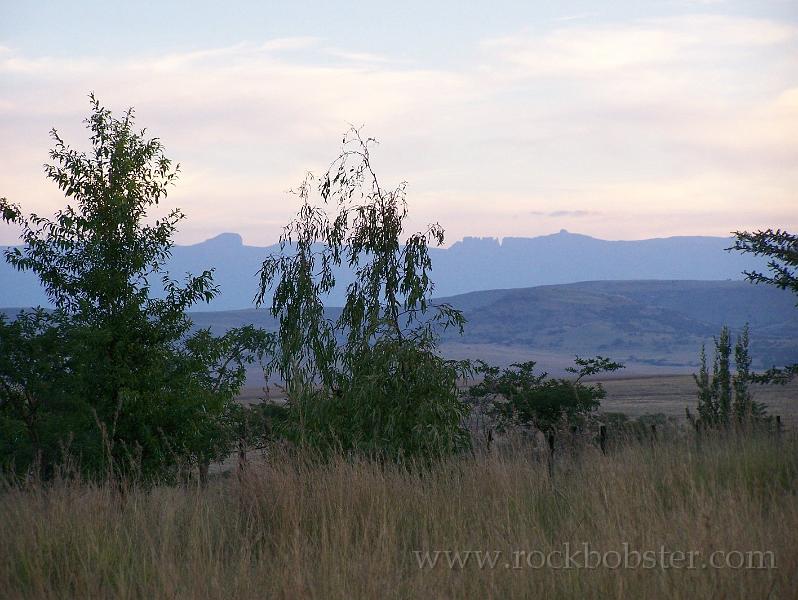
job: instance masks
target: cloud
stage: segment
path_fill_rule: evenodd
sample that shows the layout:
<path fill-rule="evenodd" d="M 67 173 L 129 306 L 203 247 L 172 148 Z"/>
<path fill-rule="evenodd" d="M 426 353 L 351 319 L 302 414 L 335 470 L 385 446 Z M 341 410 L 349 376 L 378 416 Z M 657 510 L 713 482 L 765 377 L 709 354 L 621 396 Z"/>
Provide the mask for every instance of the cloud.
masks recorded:
<path fill-rule="evenodd" d="M 591 18 L 598 15 L 594 12 L 584 12 L 584 13 L 562 16 L 553 19 L 554 22 L 564 22 L 582 20 Z"/>
<path fill-rule="evenodd" d="M 379 173 L 388 183 L 407 180 L 415 229 L 436 220 L 448 227 L 450 241 L 466 235 L 531 235 L 546 232 L 548 218 L 580 219 L 590 234 L 619 238 L 672 234 L 703 226 L 706 233 L 723 233 L 752 205 L 769 218 L 784 218 L 781 227 L 798 226 L 793 208 L 798 172 L 798 38 L 794 25 L 760 19 L 703 15 L 610 24 L 568 21 L 536 33 L 520 32 L 481 42 L 474 63 L 452 67 L 423 67 L 382 55 L 331 47 L 316 37 L 281 38 L 158 56 L 104 57 L 27 56 L 11 48 L 0 48 L 0 131 L 2 194 L 44 214 L 64 202 L 40 173 L 50 142 L 46 134 L 53 125 L 85 148 L 86 93 L 93 89 L 104 104 L 117 111 L 134 104 L 140 123 L 163 139 L 169 154 L 184 165 L 180 181 L 170 198 L 189 213 L 180 242 L 194 242 L 217 230 L 241 231 L 248 243 L 270 244 L 293 209 L 283 193 L 301 179 L 306 169 L 323 169 L 338 150 L 340 135 L 350 123 L 365 123 L 367 132 L 383 142 L 373 153 Z M 677 220 L 645 215 L 689 214 L 698 210 L 714 210 L 717 218 L 681 224 Z M 0 243 L 14 241 L 6 229 L 0 229 Z M 540 214 L 525 210 L 531 196 Z"/>
<path fill-rule="evenodd" d="M 321 38 L 310 36 L 294 36 L 296 37 L 275 38 L 263 43 L 260 48 L 269 51 L 286 51 L 307 49 L 316 46 L 321 42 Z"/>
<path fill-rule="evenodd" d="M 354 52 L 343 50 L 336 48 L 326 48 L 325 51 L 328 55 L 348 61 L 366 63 L 382 63 L 397 62 L 386 56 L 372 53 L 358 52 Z"/>
<path fill-rule="evenodd" d="M 795 41 L 798 36 L 798 26 L 769 20 L 711 15 L 691 15 L 653 19 L 643 19 L 624 24 L 596 25 L 575 25 L 560 27 L 541 35 L 533 33 L 513 35 L 483 40 L 481 47 L 495 59 L 515 68 L 514 75 L 523 77 L 540 76 L 605 75 L 609 72 L 635 68 L 654 68 L 681 62 L 697 63 L 708 58 L 717 59 L 724 52 L 735 49 L 752 49 L 776 46 Z"/>
<path fill-rule="evenodd" d="M 561 218 L 566 217 L 571 218 L 575 218 L 593 216 L 598 216 L 602 214 L 600 211 L 588 210 L 568 210 L 540 211 L 536 210 L 534 211 L 529 211 L 528 214 L 536 216 L 543 216 L 553 218 Z"/>
<path fill-rule="evenodd" d="M 601 213 L 597 211 L 577 210 L 556 210 L 548 213 L 547 216 L 552 217 L 580 217 L 593 216 L 601 214 Z"/>

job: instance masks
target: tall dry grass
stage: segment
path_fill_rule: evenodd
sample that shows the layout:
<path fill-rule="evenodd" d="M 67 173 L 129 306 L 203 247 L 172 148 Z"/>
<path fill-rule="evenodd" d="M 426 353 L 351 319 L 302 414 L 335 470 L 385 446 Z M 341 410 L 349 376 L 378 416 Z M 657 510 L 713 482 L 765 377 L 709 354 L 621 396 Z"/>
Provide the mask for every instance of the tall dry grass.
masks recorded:
<path fill-rule="evenodd" d="M 705 440 L 699 450 L 688 440 L 636 445 L 618 449 L 606 457 L 595 451 L 557 463 L 553 482 L 542 464 L 521 446 L 501 456 L 457 458 L 423 471 L 342 458 L 323 465 L 288 455 L 274 454 L 266 466 L 252 467 L 239 479 L 234 475 L 212 481 L 207 489 L 160 486 L 144 489 L 64 481 L 46 486 L 7 486 L 0 494 L 0 596 L 11 598 L 532 598 L 798 598 L 798 440 L 790 436 L 778 442 L 768 437 Z M 772 551 L 775 569 L 695 568 L 560 569 L 505 566 L 517 551 L 557 551 L 567 542 L 577 549 L 587 542 L 596 551 L 660 549 L 700 552 L 702 562 L 714 551 Z M 495 568 L 480 568 L 473 559 L 462 568 L 449 568 L 443 557 L 435 568 L 419 568 L 415 550 L 481 550 L 502 552 Z"/>

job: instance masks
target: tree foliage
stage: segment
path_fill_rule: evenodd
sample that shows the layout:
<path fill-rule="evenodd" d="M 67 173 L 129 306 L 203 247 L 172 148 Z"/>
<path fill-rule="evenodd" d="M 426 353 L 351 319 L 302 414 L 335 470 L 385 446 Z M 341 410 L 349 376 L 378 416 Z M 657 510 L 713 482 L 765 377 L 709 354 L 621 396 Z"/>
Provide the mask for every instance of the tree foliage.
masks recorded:
<path fill-rule="evenodd" d="M 750 233 L 745 231 L 739 232 L 734 232 L 736 239 L 734 245 L 731 249 L 744 253 L 748 253 L 769 258 L 768 266 L 769 274 L 764 274 L 757 271 L 746 271 L 745 274 L 751 282 L 773 285 L 780 288 L 789 290 L 798 295 L 798 236 L 779 229 L 768 229 Z"/>
<path fill-rule="evenodd" d="M 501 430 L 511 426 L 530 426 L 544 432 L 552 431 L 562 424 L 575 424 L 598 408 L 606 392 L 600 383 L 590 384 L 583 383 L 583 378 L 624 368 L 622 364 L 614 362 L 607 358 L 599 356 L 594 358 L 575 358 L 575 366 L 567 369 L 575 378 L 550 378 L 547 372 L 535 373 L 536 362 L 530 361 L 514 364 L 503 370 L 480 361 L 476 371 L 483 379 L 469 389 L 471 398 L 478 401 L 488 398 L 489 404 L 488 412 L 496 419 Z"/>
<path fill-rule="evenodd" d="M 734 246 L 728 249 L 752 254 L 769 258 L 768 267 L 769 275 L 756 271 L 748 271 L 744 272 L 749 281 L 771 285 L 790 291 L 798 296 L 798 236 L 781 229 L 769 229 L 752 232 L 743 231 L 733 232 L 736 238 Z M 753 380 L 762 383 L 785 383 L 798 374 L 798 363 L 781 367 L 774 366 L 765 372 L 753 376 Z"/>
<path fill-rule="evenodd" d="M 51 219 L 32 214 L 26 217 L 19 206 L 0 199 L 2 219 L 21 227 L 24 246 L 6 250 L 6 260 L 17 269 L 36 273 L 56 310 L 24 313 L 12 322 L 0 321 L 1 354 L 6 357 L 0 365 L 0 408 L 5 428 L 25 423 L 26 435 L 10 450 L 51 466 L 58 452 L 70 454 L 88 473 L 134 469 L 144 476 L 159 474 L 183 460 L 203 460 L 224 451 L 221 430 L 233 396 L 241 385 L 245 363 L 263 355 L 271 342 L 267 335 L 250 329 L 234 331 L 217 340 L 206 331 L 194 333 L 186 310 L 198 302 L 211 300 L 218 292 L 210 271 L 175 282 L 163 269 L 171 254 L 173 233 L 184 216 L 177 208 L 152 221 L 149 214 L 166 196 L 180 169 L 165 156 L 161 142 L 135 129 L 132 108 L 117 119 L 91 95 L 91 113 L 86 122 L 90 134 L 91 152 L 81 152 L 67 145 L 55 129 L 50 133 L 55 143 L 44 171 L 70 202 Z M 165 293 L 158 297 L 151 286 L 158 279 Z M 22 369 L 27 357 L 39 357 Z"/>
<path fill-rule="evenodd" d="M 466 411 L 457 394 L 457 379 L 463 372 L 464 364 L 443 360 L 437 353 L 438 333 L 448 327 L 462 328 L 465 318 L 450 306 L 430 303 L 433 288 L 428 246 L 443 244 L 444 232 L 439 224 L 430 225 L 425 231 L 405 236 L 405 221 L 408 214 L 405 183 L 393 188 L 382 187 L 372 167 L 370 150 L 375 142 L 353 129 L 344 137 L 342 152 L 318 181 L 310 174 L 295 192 L 301 204 L 297 217 L 286 227 L 280 241 L 280 252 L 265 259 L 261 271 L 261 286 L 255 302 L 263 303 L 272 290 L 271 312 L 279 321 L 276 353 L 269 370 L 282 376 L 289 392 L 290 419 L 285 426 L 294 438 L 321 448 L 335 447 L 389 457 L 424 456 L 455 451 L 468 443 L 461 423 Z M 337 319 L 330 318 L 323 301 L 337 283 L 334 270 L 342 265 L 352 270 L 353 280 L 346 287 L 346 301 Z"/>
<path fill-rule="evenodd" d="M 694 422 L 698 422 L 707 427 L 726 427 L 733 423 L 746 423 L 766 417 L 766 406 L 753 399 L 750 384 L 756 380 L 751 370 L 751 360 L 749 352 L 749 330 L 746 324 L 733 347 L 729 328 L 725 325 L 715 340 L 711 373 L 708 367 L 706 349 L 702 347 L 700 357 L 700 372 L 693 375 L 697 388 L 698 403 L 697 407 L 698 417 L 697 421 L 688 411 L 688 417 Z M 735 373 L 731 372 L 732 347 L 734 355 Z"/>
<path fill-rule="evenodd" d="M 69 353 L 65 351 L 70 341 L 62 324 L 63 315 L 39 308 L 32 311 L 22 312 L 13 320 L 0 313 L 0 458 L 17 472 L 23 471 L 37 459 L 49 464 L 58 461 L 60 453 L 60 442 L 75 441 L 62 439 L 63 431 L 84 429 L 90 426 L 90 413 L 74 411 L 65 394 L 58 392 L 67 388 Z"/>

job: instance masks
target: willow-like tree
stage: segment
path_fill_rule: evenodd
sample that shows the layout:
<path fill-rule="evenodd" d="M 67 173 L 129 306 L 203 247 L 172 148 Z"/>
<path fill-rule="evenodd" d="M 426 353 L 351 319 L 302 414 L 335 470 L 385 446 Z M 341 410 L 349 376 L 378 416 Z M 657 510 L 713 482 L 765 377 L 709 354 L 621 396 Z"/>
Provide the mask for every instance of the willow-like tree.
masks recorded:
<path fill-rule="evenodd" d="M 432 457 L 465 448 L 470 441 L 462 424 L 467 410 L 458 395 L 457 380 L 466 365 L 441 358 L 437 352 L 438 333 L 449 327 L 462 329 L 464 317 L 449 305 L 433 305 L 430 300 L 433 290 L 429 246 L 444 243 L 444 229 L 437 223 L 418 233 L 405 234 L 405 221 L 408 214 L 405 183 L 393 188 L 383 187 L 373 170 L 370 152 L 375 140 L 365 139 L 354 128 L 344 137 L 342 152 L 318 181 L 310 174 L 296 191 L 301 205 L 296 218 L 287 225 L 280 240 L 280 252 L 265 259 L 261 272 L 261 286 L 255 302 L 263 303 L 272 291 L 271 313 L 279 320 L 277 352 L 270 368 L 288 384 L 289 404 L 283 432 L 302 443 L 326 450 L 335 448 L 383 457 Z M 335 272 L 342 267 L 351 270 L 354 279 L 346 287 L 346 302 L 336 319 L 331 317 L 324 300 L 337 284 Z"/>

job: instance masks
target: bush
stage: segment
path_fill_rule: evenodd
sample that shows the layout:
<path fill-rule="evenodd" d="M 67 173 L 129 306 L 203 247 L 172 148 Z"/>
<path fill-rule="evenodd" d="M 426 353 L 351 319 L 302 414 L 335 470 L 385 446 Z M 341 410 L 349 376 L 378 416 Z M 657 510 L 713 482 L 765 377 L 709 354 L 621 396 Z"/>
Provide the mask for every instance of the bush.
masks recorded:
<path fill-rule="evenodd" d="M 600 356 L 591 359 L 575 358 L 576 367 L 570 367 L 568 371 L 577 375 L 576 379 L 550 378 L 546 372 L 535 374 L 535 361 L 514 364 L 508 369 L 500 369 L 481 362 L 475 371 L 483 377 L 482 381 L 470 388 L 469 395 L 474 401 L 489 399 L 488 412 L 497 420 L 500 430 L 513 426 L 530 426 L 544 432 L 551 432 L 561 424 L 576 425 L 598 408 L 606 393 L 600 383 L 592 384 L 581 383 L 583 378 L 605 372 L 609 372 L 624 368 L 621 364 Z"/>

